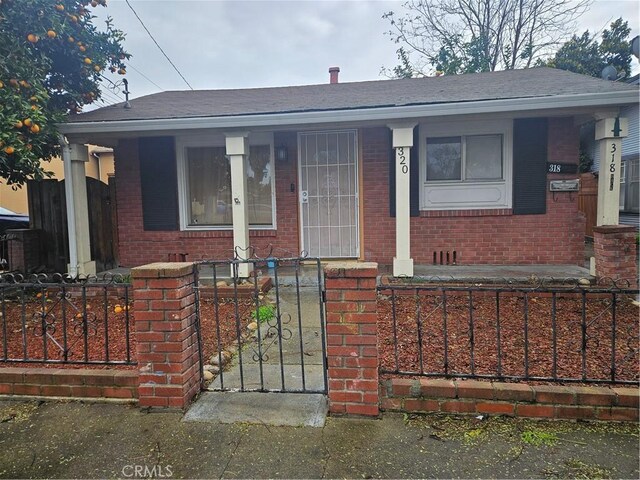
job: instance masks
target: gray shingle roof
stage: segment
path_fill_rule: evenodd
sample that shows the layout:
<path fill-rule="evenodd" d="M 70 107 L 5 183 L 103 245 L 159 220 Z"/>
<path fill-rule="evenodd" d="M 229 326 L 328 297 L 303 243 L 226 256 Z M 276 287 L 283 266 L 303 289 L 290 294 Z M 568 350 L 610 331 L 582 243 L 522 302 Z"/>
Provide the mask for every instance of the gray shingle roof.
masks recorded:
<path fill-rule="evenodd" d="M 168 91 L 133 99 L 131 109 L 125 109 L 120 104 L 69 117 L 69 122 L 93 122 L 179 118 L 210 117 L 372 108 L 376 107 L 417 105 L 507 99 L 608 92 L 638 89 L 637 86 L 612 82 L 560 70 L 542 67 L 523 70 L 515 70 L 451 76 L 300 86 L 242 89 L 182 91 Z"/>

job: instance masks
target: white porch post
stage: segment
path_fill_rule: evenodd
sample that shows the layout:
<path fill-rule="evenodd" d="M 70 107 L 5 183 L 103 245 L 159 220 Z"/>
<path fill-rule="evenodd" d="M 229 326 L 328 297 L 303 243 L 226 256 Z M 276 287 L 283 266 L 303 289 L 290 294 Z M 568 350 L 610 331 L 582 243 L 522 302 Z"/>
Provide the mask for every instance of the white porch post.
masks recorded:
<path fill-rule="evenodd" d="M 89 161 L 88 150 L 85 145 L 78 143 L 68 144 L 62 141 L 65 182 L 65 195 L 67 210 L 67 218 L 69 245 L 70 262 L 68 266 L 68 273 L 73 276 L 82 275 L 91 275 L 96 273 L 96 262 L 91 260 L 88 206 L 87 197 L 85 163 Z"/>
<path fill-rule="evenodd" d="M 230 161 L 231 173 L 231 183 L 234 249 L 237 249 L 240 256 L 244 254 L 250 257 L 249 246 L 248 197 L 247 192 L 246 158 L 249 154 L 248 132 L 235 132 L 226 134 L 226 153 Z M 239 263 L 237 275 L 241 278 L 248 278 L 252 270 L 252 264 L 248 263 Z"/>
<path fill-rule="evenodd" d="M 628 122 L 626 118 L 620 118 L 617 113 L 608 112 L 596 115 L 595 137 L 600 156 L 598 183 L 596 226 L 611 225 L 619 225 L 619 206 L 621 163 L 621 139 L 628 135 Z M 596 264 L 595 257 L 590 257 L 590 274 L 596 276 Z"/>
<path fill-rule="evenodd" d="M 600 159 L 598 186 L 597 226 L 608 225 L 617 225 L 619 221 L 619 204 L 621 172 L 621 139 L 628 135 L 628 119 L 617 116 L 610 116 L 606 118 L 601 118 L 596 121 L 595 138 L 598 144 Z"/>
<path fill-rule="evenodd" d="M 403 124 L 401 125 L 389 125 L 393 133 L 392 145 L 395 150 L 396 194 L 396 255 L 393 261 L 393 277 L 414 277 L 413 260 L 410 255 L 410 150 L 413 145 L 413 130 L 416 124 Z"/>

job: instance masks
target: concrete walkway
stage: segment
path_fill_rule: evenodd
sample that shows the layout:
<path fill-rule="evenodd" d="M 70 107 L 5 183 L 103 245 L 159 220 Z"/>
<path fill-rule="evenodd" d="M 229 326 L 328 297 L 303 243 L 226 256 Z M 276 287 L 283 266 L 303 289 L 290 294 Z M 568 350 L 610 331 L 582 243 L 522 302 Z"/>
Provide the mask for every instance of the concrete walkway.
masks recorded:
<path fill-rule="evenodd" d="M 406 423 L 401 415 L 386 415 L 380 420 L 329 418 L 324 428 L 282 427 L 260 425 L 183 422 L 180 413 L 146 414 L 135 408 L 109 404 L 53 403 L 31 404 L 0 401 L 0 478 L 134 478 L 136 468 L 142 477 L 169 478 L 569 478 L 639 478 L 637 427 L 611 424 L 529 422 L 492 419 L 485 421 L 447 417 L 419 417 Z M 547 445 L 522 440 L 524 432 L 532 439 L 556 439 Z"/>
<path fill-rule="evenodd" d="M 322 392 L 324 387 L 322 337 L 319 294 L 317 286 L 300 287 L 299 306 L 296 288 L 279 286 L 277 302 L 275 287 L 268 293 L 267 300 L 275 306 L 278 302 L 281 322 L 279 327 L 276 317 L 261 324 L 260 331 L 253 340 L 245 344 L 240 353 L 236 354 L 228 367 L 209 386 L 210 390 L 228 389 L 235 390 L 276 390 Z"/>

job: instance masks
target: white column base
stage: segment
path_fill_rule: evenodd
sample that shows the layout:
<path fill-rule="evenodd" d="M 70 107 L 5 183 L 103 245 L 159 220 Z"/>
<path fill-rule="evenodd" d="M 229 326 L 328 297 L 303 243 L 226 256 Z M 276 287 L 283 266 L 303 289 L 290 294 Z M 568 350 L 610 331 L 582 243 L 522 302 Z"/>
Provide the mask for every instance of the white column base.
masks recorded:
<path fill-rule="evenodd" d="M 414 264 L 412 258 L 406 259 L 398 259 L 394 257 L 393 262 L 393 277 L 414 277 Z"/>
<path fill-rule="evenodd" d="M 96 275 L 97 271 L 96 262 L 94 261 L 90 261 L 88 262 L 80 263 L 75 268 L 70 265 L 72 264 L 67 264 L 67 270 L 72 276 L 79 275 L 85 276 L 90 275 Z"/>
<path fill-rule="evenodd" d="M 253 263 L 239 263 L 231 266 L 231 277 L 237 274 L 238 278 L 242 279 L 246 279 L 250 277 L 253 271 Z"/>

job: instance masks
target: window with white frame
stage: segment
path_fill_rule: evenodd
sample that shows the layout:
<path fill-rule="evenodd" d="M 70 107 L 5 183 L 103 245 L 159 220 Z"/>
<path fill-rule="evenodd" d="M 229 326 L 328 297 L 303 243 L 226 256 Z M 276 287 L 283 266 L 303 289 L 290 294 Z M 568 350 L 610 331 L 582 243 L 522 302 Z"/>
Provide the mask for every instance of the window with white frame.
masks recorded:
<path fill-rule="evenodd" d="M 191 145 L 187 142 L 182 147 L 179 154 L 182 166 L 181 170 L 182 228 L 187 229 L 230 229 L 233 223 L 230 163 L 224 146 L 208 146 L 193 141 Z M 250 145 L 246 168 L 247 179 L 248 213 L 250 228 L 273 228 L 275 224 L 275 203 L 272 146 L 268 144 Z"/>
<path fill-rule="evenodd" d="M 511 206 L 511 152 L 512 120 L 500 120 L 483 122 L 448 122 L 420 125 L 420 144 L 421 207 L 426 210 L 451 209 L 503 208 Z"/>

